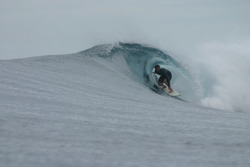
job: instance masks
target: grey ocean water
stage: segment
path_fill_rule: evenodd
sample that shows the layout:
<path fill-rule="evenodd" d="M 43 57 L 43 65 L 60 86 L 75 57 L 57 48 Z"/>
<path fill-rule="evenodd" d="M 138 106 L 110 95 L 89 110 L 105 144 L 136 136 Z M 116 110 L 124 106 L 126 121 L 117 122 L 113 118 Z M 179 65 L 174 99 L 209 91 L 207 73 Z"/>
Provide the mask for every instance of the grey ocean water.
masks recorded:
<path fill-rule="evenodd" d="M 99 45 L 84 51 L 73 54 L 35 57 L 22 59 L 0 61 L 0 163 L 1 167 L 67 166 L 107 166 L 111 167 L 124 166 L 139 166 L 144 167 L 161 166 L 204 166 L 208 167 L 221 166 L 237 166 L 246 167 L 250 165 L 249 157 L 250 153 L 250 117 L 249 112 L 240 112 L 224 110 L 204 106 L 202 102 L 207 94 L 202 94 L 207 85 L 197 84 L 197 78 L 173 56 L 156 48 L 140 44 L 126 43 L 119 43 L 110 45 Z M 170 69 L 174 74 L 172 86 L 178 90 L 187 102 L 180 101 L 167 96 L 161 95 L 152 90 L 153 84 L 150 75 L 155 64 L 160 64 L 164 67 Z M 193 90 L 200 89 L 198 94 Z"/>

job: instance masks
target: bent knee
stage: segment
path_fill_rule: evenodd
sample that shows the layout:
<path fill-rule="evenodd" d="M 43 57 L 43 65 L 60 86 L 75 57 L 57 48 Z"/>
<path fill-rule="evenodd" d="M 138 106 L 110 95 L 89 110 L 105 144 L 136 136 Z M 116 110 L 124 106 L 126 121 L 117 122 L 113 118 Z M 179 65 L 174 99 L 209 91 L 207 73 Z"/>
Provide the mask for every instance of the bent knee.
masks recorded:
<path fill-rule="evenodd" d="M 158 85 L 163 86 L 163 83 L 162 82 L 158 82 Z"/>

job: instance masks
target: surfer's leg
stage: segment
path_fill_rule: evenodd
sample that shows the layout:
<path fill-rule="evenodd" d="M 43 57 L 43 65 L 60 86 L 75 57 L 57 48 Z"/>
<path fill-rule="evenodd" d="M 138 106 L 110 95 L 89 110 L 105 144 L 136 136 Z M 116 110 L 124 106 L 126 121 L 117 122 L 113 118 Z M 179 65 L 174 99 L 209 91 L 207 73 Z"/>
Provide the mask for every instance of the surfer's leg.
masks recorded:
<path fill-rule="evenodd" d="M 158 81 L 158 85 L 160 85 L 164 90 L 166 87 L 163 83 L 163 82 Z"/>
<path fill-rule="evenodd" d="M 170 85 L 170 81 L 167 81 L 167 79 L 164 79 L 163 82 L 167 85 L 169 90 L 170 90 L 170 93 L 174 91 L 173 90 Z"/>
<path fill-rule="evenodd" d="M 166 78 L 163 80 L 163 84 L 164 82 L 169 88 L 170 85 Z"/>
<path fill-rule="evenodd" d="M 166 87 L 163 83 L 164 83 L 164 78 L 161 76 L 158 81 L 158 86 L 159 84 L 162 88 L 163 87 L 164 90 Z"/>

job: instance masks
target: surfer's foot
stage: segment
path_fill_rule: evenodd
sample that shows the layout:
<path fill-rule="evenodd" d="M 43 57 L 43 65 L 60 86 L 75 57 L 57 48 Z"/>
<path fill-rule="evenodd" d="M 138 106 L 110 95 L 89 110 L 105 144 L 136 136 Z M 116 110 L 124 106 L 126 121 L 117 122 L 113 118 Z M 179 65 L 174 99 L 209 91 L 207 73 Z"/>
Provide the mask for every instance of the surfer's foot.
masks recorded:
<path fill-rule="evenodd" d="M 168 87 L 169 91 L 169 93 L 170 93 L 174 92 L 172 88 L 170 87 Z"/>

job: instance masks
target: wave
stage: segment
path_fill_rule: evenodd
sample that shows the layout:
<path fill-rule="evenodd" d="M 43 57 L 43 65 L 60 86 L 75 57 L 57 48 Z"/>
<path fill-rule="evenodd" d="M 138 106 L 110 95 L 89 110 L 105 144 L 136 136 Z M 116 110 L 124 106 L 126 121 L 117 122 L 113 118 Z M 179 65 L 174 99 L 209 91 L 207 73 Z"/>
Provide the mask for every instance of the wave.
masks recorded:
<path fill-rule="evenodd" d="M 155 80 L 152 75 L 153 70 L 155 65 L 158 64 L 162 67 L 167 69 L 171 71 L 173 76 L 171 82 L 172 87 L 177 90 L 181 93 L 181 98 L 191 102 L 195 102 L 199 101 L 199 95 L 197 92 L 198 86 L 195 82 L 191 74 L 177 61 L 173 57 L 159 49 L 150 46 L 134 43 L 119 43 L 112 45 L 100 45 L 96 46 L 84 51 L 78 53 L 81 55 L 96 56 L 101 57 L 107 59 L 113 60 L 113 63 L 118 63 L 113 59 L 117 57 L 122 57 L 126 60 L 127 64 L 134 75 L 136 80 L 142 83 L 147 86 L 152 90 L 156 91 L 155 85 L 157 84 Z"/>
<path fill-rule="evenodd" d="M 152 74 L 155 65 L 158 64 L 172 72 L 172 78 L 171 83 L 172 87 L 180 93 L 183 100 L 193 103 L 224 110 L 231 111 L 244 111 L 248 112 L 249 106 L 249 90 L 247 84 L 249 81 L 249 57 L 249 49 L 242 50 L 238 45 L 227 47 L 223 45 L 222 46 L 217 44 L 209 45 L 203 49 L 206 54 L 199 54 L 199 56 L 187 57 L 191 55 L 182 56 L 178 58 L 167 52 L 148 45 L 133 43 L 116 43 L 110 44 L 98 45 L 86 50 L 77 53 L 61 55 L 35 57 L 17 60 L 1 61 L 3 64 L 16 63 L 16 67 L 27 67 L 32 66 L 32 75 L 37 72 L 39 74 L 57 72 L 55 76 L 60 75 L 67 75 L 63 72 L 70 72 L 72 79 L 80 80 L 85 80 L 91 85 L 95 83 L 97 88 L 102 87 L 104 83 L 100 83 L 100 77 L 105 80 L 105 86 L 111 87 L 110 91 L 116 91 L 120 92 L 120 86 L 115 86 L 121 82 L 134 83 L 140 87 L 145 87 L 159 93 L 156 87 L 157 83 Z M 192 66 L 191 71 L 189 66 L 187 67 L 179 62 L 184 62 Z M 94 71 L 98 76 L 91 76 L 96 74 L 90 74 Z M 81 76 L 77 79 L 77 75 L 84 75 L 84 77 Z M 249 46 L 248 41 L 247 44 L 239 46 Z M 235 56 L 235 53 L 239 53 L 239 47 L 241 52 Z M 66 68 L 64 64 L 70 64 Z M 134 92 L 122 92 L 132 94 Z M 223 61 L 219 60 L 224 57 Z M 87 80 L 91 77 L 91 81 Z M 17 72 L 21 70 L 19 68 Z"/>

